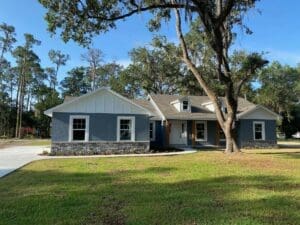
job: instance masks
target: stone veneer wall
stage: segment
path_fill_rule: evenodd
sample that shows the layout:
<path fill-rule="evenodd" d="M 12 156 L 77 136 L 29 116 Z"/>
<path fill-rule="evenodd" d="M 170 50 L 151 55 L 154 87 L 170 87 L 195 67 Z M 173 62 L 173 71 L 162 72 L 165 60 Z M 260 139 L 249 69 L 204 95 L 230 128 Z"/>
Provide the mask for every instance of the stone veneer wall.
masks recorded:
<path fill-rule="evenodd" d="M 241 146 L 239 147 L 246 148 L 269 148 L 276 147 L 274 148 L 278 147 L 277 145 L 277 141 L 275 140 L 262 141 L 254 140 L 256 141 L 252 140 L 254 141 L 245 141 L 241 142 Z"/>
<path fill-rule="evenodd" d="M 109 154 L 127 154 L 138 153 L 136 154 L 144 153 L 148 153 L 150 149 L 150 142 L 52 142 L 51 149 L 51 155 L 91 155 L 100 154 L 104 155 Z"/>

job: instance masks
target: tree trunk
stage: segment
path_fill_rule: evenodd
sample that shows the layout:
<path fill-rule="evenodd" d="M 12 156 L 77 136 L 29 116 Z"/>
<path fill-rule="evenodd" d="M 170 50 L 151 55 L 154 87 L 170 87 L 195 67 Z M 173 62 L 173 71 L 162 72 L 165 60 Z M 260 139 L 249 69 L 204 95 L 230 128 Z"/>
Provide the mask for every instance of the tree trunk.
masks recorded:
<path fill-rule="evenodd" d="M 181 28 L 181 21 L 180 14 L 178 9 L 174 9 L 176 18 L 176 27 L 177 33 L 180 43 L 182 50 L 183 60 L 186 64 L 189 69 L 193 74 L 197 80 L 204 91 L 212 102 L 215 109 L 216 116 L 219 123 L 224 132 L 226 139 L 226 153 L 239 152 L 240 150 L 237 144 L 235 122 L 238 102 L 237 98 L 234 98 L 234 93 L 233 82 L 231 79 L 230 71 L 228 67 L 228 63 L 224 61 L 224 56 L 227 56 L 227 51 L 224 53 L 218 50 L 225 50 L 223 44 L 223 40 L 218 40 L 220 45 L 215 51 L 218 57 L 219 68 L 218 73 L 220 82 L 226 85 L 225 96 L 225 104 L 227 108 L 227 113 L 222 111 L 221 107 L 223 103 L 220 104 L 220 100 L 217 94 L 210 86 L 204 78 L 202 73 L 198 69 L 195 64 L 191 61 L 187 47 Z M 226 68 L 222 71 L 222 65 Z M 224 73 L 228 74 L 226 77 Z"/>
<path fill-rule="evenodd" d="M 226 141 L 226 146 L 225 153 L 231 153 L 240 152 L 240 149 L 237 143 L 237 141 L 236 128 L 233 127 L 233 123 L 229 123 L 225 124 L 225 129 L 223 129 L 225 135 Z"/>

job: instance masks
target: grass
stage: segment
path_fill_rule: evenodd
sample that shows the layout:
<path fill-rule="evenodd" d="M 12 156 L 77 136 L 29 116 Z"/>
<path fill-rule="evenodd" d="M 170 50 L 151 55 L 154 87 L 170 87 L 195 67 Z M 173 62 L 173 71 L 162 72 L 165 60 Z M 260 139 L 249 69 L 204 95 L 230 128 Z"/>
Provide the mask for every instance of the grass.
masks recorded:
<path fill-rule="evenodd" d="M 210 224 L 223 225 L 288 224 L 300 224 L 300 149 L 280 150 L 247 150 L 243 154 L 231 155 L 226 155 L 218 151 L 207 151 L 194 154 L 169 157 L 105 158 L 61 159 L 37 161 L 0 180 L 0 225 L 30 225 L 34 224 L 51 225 L 116 225 L 129 224 L 143 225 L 176 224 L 181 225 Z"/>
<path fill-rule="evenodd" d="M 2 148 L 14 146 L 47 146 L 51 144 L 51 140 L 49 139 L 37 139 L 33 138 L 35 139 L 0 139 L 0 149 Z"/>

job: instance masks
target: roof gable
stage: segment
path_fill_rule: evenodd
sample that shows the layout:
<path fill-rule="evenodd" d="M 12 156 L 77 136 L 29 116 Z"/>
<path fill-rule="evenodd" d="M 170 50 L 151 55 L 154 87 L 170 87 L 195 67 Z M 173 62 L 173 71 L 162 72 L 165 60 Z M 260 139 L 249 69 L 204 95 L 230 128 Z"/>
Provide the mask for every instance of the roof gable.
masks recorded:
<path fill-rule="evenodd" d="M 101 88 L 95 91 L 81 96 L 67 102 L 59 105 L 44 112 L 46 115 L 51 116 L 53 112 L 61 112 L 82 113 L 101 113 L 124 114 L 146 114 L 151 115 L 150 111 L 128 99 L 107 88 Z"/>
<path fill-rule="evenodd" d="M 268 109 L 267 108 L 260 105 L 255 105 L 257 106 L 252 107 L 245 111 L 239 114 L 238 117 L 240 119 L 254 119 L 271 120 L 276 120 L 280 118 L 280 115 L 279 115 Z"/>

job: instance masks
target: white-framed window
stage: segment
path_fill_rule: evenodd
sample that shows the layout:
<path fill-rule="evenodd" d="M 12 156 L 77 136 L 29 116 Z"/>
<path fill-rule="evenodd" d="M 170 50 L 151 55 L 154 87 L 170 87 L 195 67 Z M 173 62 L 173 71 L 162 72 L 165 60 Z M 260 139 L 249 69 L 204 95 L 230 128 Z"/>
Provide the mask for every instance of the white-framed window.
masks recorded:
<path fill-rule="evenodd" d="M 135 141 L 135 117 L 122 116 L 118 116 L 117 125 L 117 141 Z"/>
<path fill-rule="evenodd" d="M 149 128 L 149 136 L 151 141 L 155 141 L 155 121 L 150 121 Z"/>
<path fill-rule="evenodd" d="M 226 139 L 225 133 L 224 132 L 222 128 L 220 126 L 219 129 L 219 140 L 221 141 L 225 141 Z"/>
<path fill-rule="evenodd" d="M 189 102 L 187 100 L 183 100 L 182 103 L 182 111 L 188 111 L 189 109 Z"/>
<path fill-rule="evenodd" d="M 206 141 L 207 139 L 207 122 L 205 121 L 197 121 L 196 124 L 196 141 Z"/>
<path fill-rule="evenodd" d="M 89 140 L 89 116 L 83 115 L 72 115 L 70 116 L 69 127 L 69 141 L 80 142 L 85 142 Z"/>
<path fill-rule="evenodd" d="M 265 140 L 265 122 L 261 121 L 254 121 L 253 124 L 253 136 L 254 140 Z"/>

